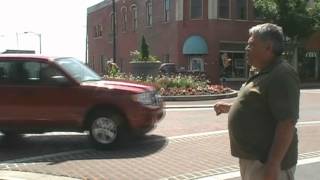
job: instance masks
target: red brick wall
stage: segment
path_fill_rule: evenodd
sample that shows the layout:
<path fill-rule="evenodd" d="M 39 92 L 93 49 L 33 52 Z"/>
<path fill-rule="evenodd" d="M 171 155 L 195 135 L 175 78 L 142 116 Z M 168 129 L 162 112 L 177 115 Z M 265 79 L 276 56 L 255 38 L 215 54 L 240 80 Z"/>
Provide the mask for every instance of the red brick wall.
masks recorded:
<path fill-rule="evenodd" d="M 318 33 L 315 33 L 311 36 L 309 38 L 306 42 L 306 45 L 305 45 L 307 49 L 312 50 L 318 50 L 319 52 L 320 48 L 320 32 L 316 32 Z"/>
<path fill-rule="evenodd" d="M 88 45 L 88 57 L 90 65 L 94 66 L 94 70 L 98 72 L 101 72 L 100 62 L 100 57 L 102 54 L 105 58 L 109 57 L 112 57 L 112 45 L 109 41 L 108 34 L 110 31 L 110 25 L 109 16 L 111 11 L 111 7 L 106 7 L 88 15 L 87 18 L 87 23 Z M 94 26 L 99 25 L 97 24 L 102 24 L 103 28 L 102 37 L 95 38 L 94 35 Z"/>
<path fill-rule="evenodd" d="M 177 38 L 177 26 L 175 20 L 175 1 L 171 1 L 171 9 L 169 22 L 164 22 L 163 17 L 163 1 L 157 0 L 153 2 L 153 24 L 150 28 L 146 26 L 146 17 L 145 0 L 131 0 L 127 1 L 121 1 L 116 3 L 117 13 L 117 62 L 118 64 L 124 72 L 130 72 L 130 68 L 129 61 L 131 60 L 130 51 L 139 50 L 142 36 L 143 35 L 145 36 L 146 40 L 150 47 L 150 54 L 158 56 L 162 60 L 166 54 L 170 54 L 171 61 L 176 62 L 177 56 L 176 46 Z M 100 55 L 104 55 L 108 59 L 112 57 L 112 43 L 109 39 L 108 35 L 110 34 L 110 25 L 109 14 L 112 12 L 111 5 L 88 15 L 88 50 L 89 48 L 88 56 L 90 61 L 92 62 L 92 57 L 95 56 L 95 70 L 100 72 L 100 68 L 98 67 Z M 133 30 L 131 7 L 132 4 L 136 4 L 138 11 L 138 28 L 135 33 Z M 93 26 L 99 23 L 102 23 L 104 28 L 103 37 L 94 39 L 92 35 Z M 122 23 L 121 8 L 126 6 L 128 22 L 126 32 L 122 32 Z"/>
<path fill-rule="evenodd" d="M 149 46 L 150 50 L 150 54 L 158 56 L 162 60 L 166 54 L 170 54 L 170 60 L 176 63 L 177 55 L 177 46 L 176 48 L 178 34 L 177 29 L 177 23 L 175 20 L 175 1 L 171 1 L 171 6 L 170 17 L 169 22 L 164 22 L 163 1 L 161 0 L 153 0 L 153 24 L 150 28 L 146 26 L 146 11 L 144 7 L 144 1 L 140 1 L 139 7 L 142 7 L 141 17 L 144 17 L 139 21 L 139 25 L 140 29 L 138 33 L 138 49 L 140 49 L 140 45 L 142 36 L 144 35 Z"/>
<path fill-rule="evenodd" d="M 130 68 L 129 63 L 130 59 L 129 52 L 136 49 L 140 50 L 140 41 L 143 34 L 150 47 L 150 54 L 158 56 L 162 60 L 166 54 L 170 54 L 170 61 L 178 64 L 187 68 L 189 64 L 188 60 L 188 56 L 183 55 L 182 50 L 183 44 L 187 38 L 193 35 L 200 35 L 205 39 L 208 45 L 209 54 L 203 56 L 205 63 L 205 69 L 210 78 L 213 82 L 218 82 L 219 78 L 219 65 L 218 61 L 219 55 L 219 45 L 220 41 L 237 41 L 246 42 L 248 37 L 248 29 L 259 22 L 236 20 L 208 20 L 208 0 L 203 0 L 204 11 L 202 20 L 190 20 L 189 10 L 190 8 L 189 0 L 184 0 L 184 21 L 175 22 L 175 1 L 171 1 L 170 21 L 166 24 L 163 20 L 163 0 L 153 0 L 153 25 L 150 27 L 146 27 L 146 15 L 145 0 L 129 0 L 125 1 L 118 1 L 117 6 L 117 30 L 118 34 L 117 41 L 117 62 L 124 72 L 130 72 Z M 109 42 L 108 38 L 110 22 L 109 17 L 111 10 L 111 5 L 88 15 L 88 25 L 89 61 L 94 55 L 96 60 L 95 68 L 99 73 L 100 55 L 103 55 L 108 58 L 112 57 L 112 43 Z M 134 2 L 138 8 L 139 23 L 137 32 L 133 32 L 132 27 L 132 19 L 130 7 Z M 128 19 L 127 32 L 121 32 L 121 7 L 127 7 Z M 92 34 L 93 26 L 98 23 L 102 23 L 104 28 L 103 37 L 99 39 L 93 39 Z M 253 14 L 251 10 L 249 13 L 249 20 L 253 20 Z M 251 2 L 248 7 L 252 8 Z M 231 4 L 235 5 L 235 0 Z"/>

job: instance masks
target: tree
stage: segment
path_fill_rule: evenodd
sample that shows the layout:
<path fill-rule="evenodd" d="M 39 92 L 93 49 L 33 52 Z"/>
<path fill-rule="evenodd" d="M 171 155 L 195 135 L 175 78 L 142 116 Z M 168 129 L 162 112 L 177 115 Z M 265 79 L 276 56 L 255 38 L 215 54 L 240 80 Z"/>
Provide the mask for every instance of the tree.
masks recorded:
<path fill-rule="evenodd" d="M 141 50 L 141 56 L 144 61 L 150 60 L 149 59 L 149 48 L 148 44 L 147 44 L 144 36 L 142 36 L 141 48 L 140 52 Z"/>
<path fill-rule="evenodd" d="M 254 5 L 257 11 L 267 20 L 282 26 L 285 35 L 292 39 L 300 40 L 309 36 L 314 32 L 319 30 L 320 20 L 320 4 L 319 0 L 315 1 L 313 5 L 304 0 L 254 0 Z"/>
<path fill-rule="evenodd" d="M 280 25 L 283 29 L 284 33 L 287 38 L 287 42 L 291 48 L 288 50 L 293 52 L 294 65 L 296 66 L 297 60 L 298 47 L 300 43 L 311 35 L 315 32 L 320 30 L 320 0 L 317 0 L 308 2 L 305 0 L 253 0 L 256 11 L 261 15 L 268 21 Z"/>

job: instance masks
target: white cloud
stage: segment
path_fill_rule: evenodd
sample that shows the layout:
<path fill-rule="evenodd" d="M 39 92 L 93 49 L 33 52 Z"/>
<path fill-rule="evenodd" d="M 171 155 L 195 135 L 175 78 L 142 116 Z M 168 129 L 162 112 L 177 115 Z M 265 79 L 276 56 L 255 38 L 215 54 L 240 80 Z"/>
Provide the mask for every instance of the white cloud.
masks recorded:
<path fill-rule="evenodd" d="M 20 49 L 31 49 L 39 51 L 39 40 L 38 36 L 30 34 L 25 34 L 22 32 L 31 31 L 37 33 L 41 33 L 42 37 L 42 53 L 52 55 L 73 56 L 84 60 L 85 52 L 86 15 L 87 6 L 88 7 L 102 1 L 100 0 L 26 0 L 1 0 L 0 11 L 0 51 L 7 49 L 16 49 L 18 44 Z"/>

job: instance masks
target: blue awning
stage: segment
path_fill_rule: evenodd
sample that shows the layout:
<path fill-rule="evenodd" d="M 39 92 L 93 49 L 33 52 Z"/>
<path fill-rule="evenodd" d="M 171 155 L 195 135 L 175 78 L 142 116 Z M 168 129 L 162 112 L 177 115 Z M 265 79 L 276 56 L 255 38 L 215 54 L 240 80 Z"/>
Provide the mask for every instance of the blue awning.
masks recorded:
<path fill-rule="evenodd" d="M 191 36 L 184 42 L 183 49 L 183 54 L 208 54 L 208 47 L 206 41 L 200 36 Z"/>

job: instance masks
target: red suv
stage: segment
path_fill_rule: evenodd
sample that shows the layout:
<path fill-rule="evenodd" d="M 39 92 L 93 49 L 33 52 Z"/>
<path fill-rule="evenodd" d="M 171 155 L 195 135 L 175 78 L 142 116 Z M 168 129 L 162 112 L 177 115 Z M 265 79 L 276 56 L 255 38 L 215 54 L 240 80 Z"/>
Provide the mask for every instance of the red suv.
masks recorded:
<path fill-rule="evenodd" d="M 155 125 L 164 115 L 162 102 L 154 87 L 145 85 L 125 82 L 104 80 L 84 64 L 73 58 L 68 57 L 54 58 L 42 56 L 30 55 L 0 55 L 0 92 L 1 96 L 0 105 L 0 130 L 3 134 L 7 135 L 29 133 L 40 133 L 54 131 L 89 131 L 90 138 L 95 146 L 102 148 L 107 148 L 118 144 L 125 134 L 144 134 L 151 130 Z"/>

